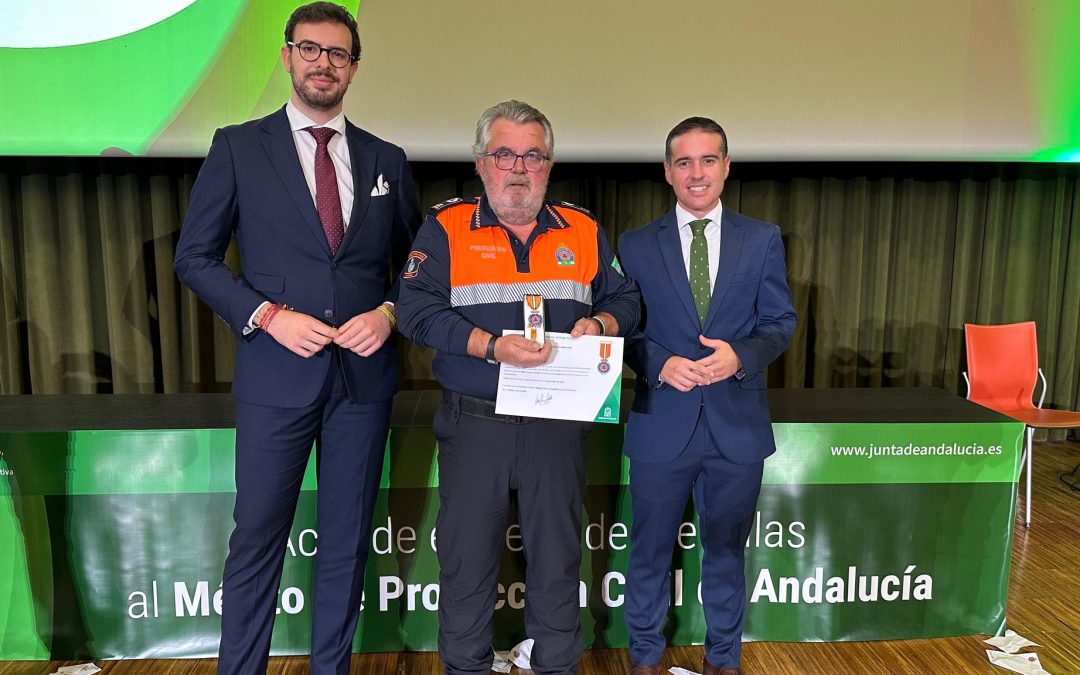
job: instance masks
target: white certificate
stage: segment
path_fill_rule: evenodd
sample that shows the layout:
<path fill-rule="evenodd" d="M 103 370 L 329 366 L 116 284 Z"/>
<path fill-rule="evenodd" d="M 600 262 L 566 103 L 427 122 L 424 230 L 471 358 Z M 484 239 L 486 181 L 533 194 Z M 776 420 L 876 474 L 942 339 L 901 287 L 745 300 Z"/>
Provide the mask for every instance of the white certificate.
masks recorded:
<path fill-rule="evenodd" d="M 621 395 L 623 337 L 583 335 L 575 339 L 568 334 L 548 331 L 545 336 L 553 345 L 553 357 L 547 364 L 531 368 L 523 368 L 501 363 L 495 411 L 500 414 L 530 417 L 610 423 L 618 423 Z M 504 335 L 523 333 L 520 331 L 504 331 Z"/>

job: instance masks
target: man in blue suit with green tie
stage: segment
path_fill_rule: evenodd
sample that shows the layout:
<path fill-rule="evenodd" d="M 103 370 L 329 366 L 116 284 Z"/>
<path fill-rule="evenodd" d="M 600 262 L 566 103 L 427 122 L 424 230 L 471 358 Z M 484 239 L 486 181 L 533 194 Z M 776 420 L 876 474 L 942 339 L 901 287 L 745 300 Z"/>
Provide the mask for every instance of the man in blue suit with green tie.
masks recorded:
<path fill-rule="evenodd" d="M 626 361 L 637 373 L 636 392 L 626 431 L 624 450 L 629 459 L 633 519 L 625 611 L 634 675 L 658 675 L 665 644 L 661 629 L 668 610 L 669 572 L 678 528 L 691 490 L 700 522 L 703 551 L 701 592 L 706 622 L 704 675 L 740 674 L 741 640 L 745 603 L 744 546 L 756 508 L 765 457 L 775 451 L 763 369 L 786 349 L 796 321 L 788 285 L 779 227 L 744 216 L 724 206 L 720 198 L 730 167 L 726 134 L 719 124 L 709 118 L 691 117 L 676 125 L 667 136 L 664 169 L 678 201 L 675 209 L 645 227 L 625 233 L 619 240 L 619 257 L 626 275 L 639 285 L 644 306 L 640 328 L 627 340 Z"/>

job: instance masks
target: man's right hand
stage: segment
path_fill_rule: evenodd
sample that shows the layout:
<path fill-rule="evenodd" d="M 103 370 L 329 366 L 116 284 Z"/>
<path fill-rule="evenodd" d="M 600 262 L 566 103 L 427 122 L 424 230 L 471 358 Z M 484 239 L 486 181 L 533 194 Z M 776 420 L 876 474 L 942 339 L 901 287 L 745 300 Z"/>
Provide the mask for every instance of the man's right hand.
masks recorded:
<path fill-rule="evenodd" d="M 540 366 L 548 362 L 552 356 L 553 346 L 552 342 L 548 341 L 541 345 L 520 335 L 506 335 L 498 338 L 495 344 L 495 357 L 498 362 L 509 364 L 524 368 Z"/>
<path fill-rule="evenodd" d="M 282 309 L 277 313 L 266 330 L 277 342 L 294 353 L 307 358 L 319 352 L 327 345 L 331 343 L 338 334 L 338 329 L 327 325 L 308 315 L 295 311 Z"/>
<path fill-rule="evenodd" d="M 664 364 L 660 373 L 660 378 L 667 384 L 682 392 L 688 392 L 696 386 L 711 384 L 714 378 L 710 369 L 695 361 L 679 356 L 671 356 Z"/>

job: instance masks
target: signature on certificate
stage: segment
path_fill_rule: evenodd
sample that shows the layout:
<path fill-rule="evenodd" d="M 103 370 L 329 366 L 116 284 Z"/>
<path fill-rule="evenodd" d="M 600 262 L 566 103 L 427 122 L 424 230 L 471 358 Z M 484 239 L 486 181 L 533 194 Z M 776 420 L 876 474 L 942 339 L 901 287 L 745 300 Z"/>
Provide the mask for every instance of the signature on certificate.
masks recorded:
<path fill-rule="evenodd" d="M 549 403 L 553 400 L 553 394 L 544 392 L 546 393 L 538 393 L 535 398 L 535 405 L 540 406 L 545 405 Z"/>

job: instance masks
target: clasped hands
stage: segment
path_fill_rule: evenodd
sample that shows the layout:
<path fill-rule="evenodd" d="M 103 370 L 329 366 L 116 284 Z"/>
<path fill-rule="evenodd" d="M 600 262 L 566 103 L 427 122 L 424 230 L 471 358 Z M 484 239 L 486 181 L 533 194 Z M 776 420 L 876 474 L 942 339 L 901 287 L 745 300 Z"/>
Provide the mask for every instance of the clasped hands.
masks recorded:
<path fill-rule="evenodd" d="M 661 369 L 660 378 L 669 385 L 682 392 L 687 392 L 697 386 L 705 386 L 725 380 L 735 374 L 741 366 L 737 355 L 728 343 L 719 339 L 711 339 L 699 335 L 699 340 L 702 345 L 713 349 L 712 353 L 698 360 L 693 360 L 678 356 L 669 357 Z"/>
<path fill-rule="evenodd" d="M 391 329 L 389 318 L 381 311 L 377 309 L 356 315 L 338 328 L 326 324 L 309 315 L 297 311 L 282 309 L 266 330 L 276 341 L 294 353 L 306 358 L 313 356 L 331 343 L 365 357 L 369 356 L 377 351 L 390 335 Z"/>

